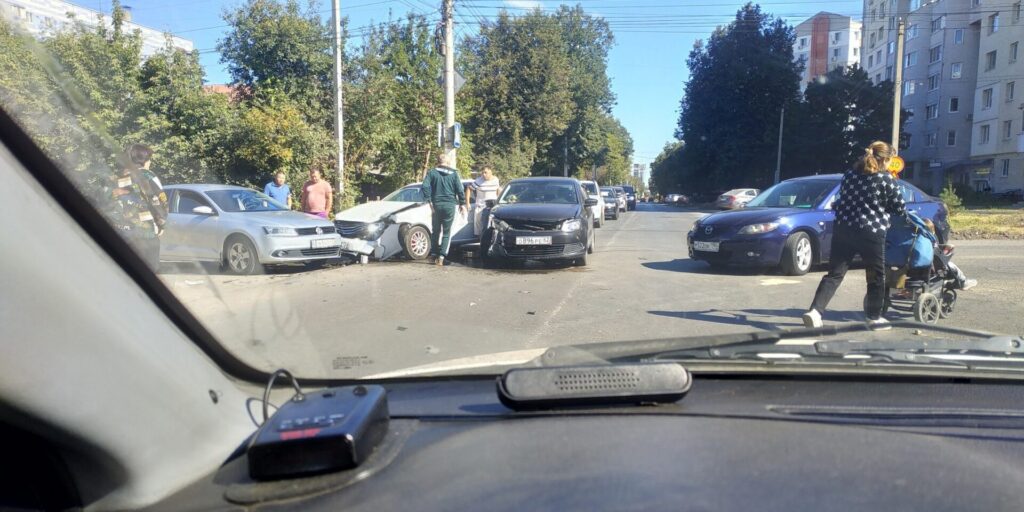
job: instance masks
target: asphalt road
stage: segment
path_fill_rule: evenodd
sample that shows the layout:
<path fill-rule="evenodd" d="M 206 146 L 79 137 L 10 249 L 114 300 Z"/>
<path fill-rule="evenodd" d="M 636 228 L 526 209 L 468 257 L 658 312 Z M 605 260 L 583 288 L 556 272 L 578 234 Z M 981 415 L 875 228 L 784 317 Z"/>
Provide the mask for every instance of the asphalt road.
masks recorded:
<path fill-rule="evenodd" d="M 266 275 L 246 277 L 199 273 L 193 268 L 163 268 L 164 281 L 233 352 L 250 364 L 267 370 L 285 366 L 305 376 L 342 378 L 476 368 L 487 364 L 526 362 L 551 346 L 603 341 L 632 340 L 800 327 L 800 314 L 807 308 L 824 269 L 799 277 L 784 276 L 773 270 L 737 270 L 718 272 L 686 256 L 685 233 L 702 212 L 659 205 L 644 205 L 597 230 L 597 249 L 586 268 L 537 265 L 505 270 L 482 269 L 467 261 L 440 268 L 421 262 L 400 261 L 329 267 L 318 270 L 280 269 Z M 961 241 L 954 261 L 980 286 L 962 294 L 954 314 L 941 324 L 1024 335 L 1024 244 L 1018 241 Z M 827 323 L 862 321 L 863 270 L 852 270 L 824 317 Z M 922 335 L 896 330 L 880 336 L 913 337 Z"/>

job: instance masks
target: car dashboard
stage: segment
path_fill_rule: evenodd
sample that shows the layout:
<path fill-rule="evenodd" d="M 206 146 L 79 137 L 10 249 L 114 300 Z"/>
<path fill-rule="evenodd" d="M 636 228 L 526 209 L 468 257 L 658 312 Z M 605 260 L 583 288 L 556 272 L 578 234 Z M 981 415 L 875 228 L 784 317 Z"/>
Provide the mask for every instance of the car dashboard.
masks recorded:
<path fill-rule="evenodd" d="M 689 394 L 677 403 L 658 406 L 593 407 L 527 412 L 512 412 L 497 400 L 493 378 L 387 383 L 392 418 L 386 438 L 362 465 L 352 470 L 287 480 L 259 482 L 249 479 L 242 450 L 217 471 L 152 508 L 156 510 L 480 510 L 897 510 L 1021 510 L 1024 504 L 1020 489 L 1024 481 L 1024 417 L 1018 384 L 955 381 L 945 379 L 827 380 L 793 377 L 769 378 L 697 376 Z"/>

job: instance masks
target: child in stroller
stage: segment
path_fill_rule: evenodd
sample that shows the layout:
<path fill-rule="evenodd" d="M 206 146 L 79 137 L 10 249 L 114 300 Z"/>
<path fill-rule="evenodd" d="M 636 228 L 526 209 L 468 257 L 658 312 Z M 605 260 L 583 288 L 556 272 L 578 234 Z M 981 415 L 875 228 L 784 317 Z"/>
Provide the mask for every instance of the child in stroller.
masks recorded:
<path fill-rule="evenodd" d="M 952 314 L 956 303 L 958 290 L 966 290 L 976 285 L 976 281 L 969 279 L 951 260 L 954 254 L 954 246 L 947 244 L 939 244 L 932 223 L 908 212 L 906 219 L 895 219 L 887 234 L 885 252 L 887 272 L 886 279 L 887 292 L 883 312 L 891 309 L 912 312 L 916 321 L 932 324 Z"/>

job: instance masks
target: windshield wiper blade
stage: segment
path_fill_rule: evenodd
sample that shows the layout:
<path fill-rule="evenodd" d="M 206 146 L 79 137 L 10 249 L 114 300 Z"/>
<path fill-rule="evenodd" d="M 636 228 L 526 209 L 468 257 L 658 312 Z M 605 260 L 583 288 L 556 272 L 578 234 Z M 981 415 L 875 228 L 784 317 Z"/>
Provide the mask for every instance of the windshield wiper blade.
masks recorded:
<path fill-rule="evenodd" d="M 704 351 L 707 357 L 722 358 L 710 353 L 711 349 L 722 351 L 730 350 L 737 354 L 739 348 L 747 347 L 743 352 L 748 353 L 753 349 L 778 350 L 774 347 L 784 347 L 783 353 L 795 353 L 801 345 L 775 345 L 780 341 L 785 340 L 828 337 L 850 333 L 871 332 L 877 330 L 874 326 L 864 323 L 851 323 L 817 328 L 803 328 L 791 330 L 761 331 L 745 333 L 635 341 L 620 341 L 552 347 L 541 356 L 537 362 L 541 365 L 574 364 L 583 361 L 627 361 L 689 351 Z M 969 343 L 973 345 L 999 337 L 995 334 L 983 331 L 903 321 L 888 324 L 895 329 L 911 329 L 976 338 Z M 937 340 L 921 340 L 906 342 L 919 349 L 926 341 L 934 344 Z M 966 342 L 960 342 L 961 348 L 967 348 Z M 890 346 L 895 342 L 879 341 Z M 854 342 L 860 344 L 873 342 Z"/>

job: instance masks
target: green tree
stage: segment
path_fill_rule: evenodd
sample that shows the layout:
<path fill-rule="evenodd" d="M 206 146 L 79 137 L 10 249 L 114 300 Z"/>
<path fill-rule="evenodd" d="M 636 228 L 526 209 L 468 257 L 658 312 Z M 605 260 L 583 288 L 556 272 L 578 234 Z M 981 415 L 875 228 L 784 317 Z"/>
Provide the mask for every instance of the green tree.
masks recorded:
<path fill-rule="evenodd" d="M 251 96 L 258 96 L 264 90 L 274 90 L 273 94 L 283 93 L 298 104 L 306 117 L 327 127 L 331 126 L 333 97 L 331 93 L 333 62 L 332 52 L 333 40 L 329 24 L 321 19 L 314 2 L 309 2 L 304 11 L 297 0 L 249 0 L 234 10 L 225 10 L 222 17 L 231 27 L 228 33 L 218 44 L 218 49 L 235 85 L 240 86 L 241 91 Z M 343 28 L 348 20 L 343 19 Z"/>
<path fill-rule="evenodd" d="M 793 30 L 782 20 L 763 13 L 759 6 L 749 3 L 738 11 L 733 22 L 716 30 L 706 44 L 698 41 L 688 59 L 690 78 L 686 85 L 676 136 L 686 142 L 685 158 L 690 161 L 692 172 L 700 172 L 701 180 L 692 180 L 698 190 L 704 191 L 741 185 L 762 186 L 769 184 L 773 175 L 780 108 L 798 102 L 801 64 L 794 62 L 792 46 L 794 39 Z"/>
<path fill-rule="evenodd" d="M 572 115 L 572 97 L 570 89 L 570 66 L 564 43 L 561 27 L 556 19 L 537 10 L 522 16 L 512 17 L 502 11 L 495 22 L 481 27 L 479 35 L 467 39 L 463 55 L 467 71 L 466 104 L 469 114 L 466 127 L 476 142 L 476 153 L 496 166 L 500 174 L 509 178 L 531 174 L 549 174 L 553 169 L 534 166 L 539 156 L 547 152 L 567 127 Z"/>

